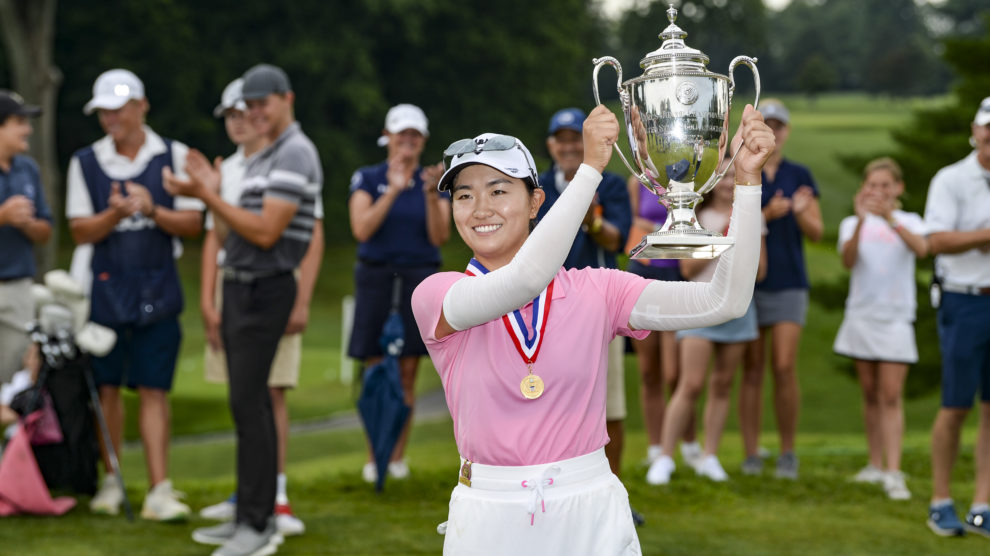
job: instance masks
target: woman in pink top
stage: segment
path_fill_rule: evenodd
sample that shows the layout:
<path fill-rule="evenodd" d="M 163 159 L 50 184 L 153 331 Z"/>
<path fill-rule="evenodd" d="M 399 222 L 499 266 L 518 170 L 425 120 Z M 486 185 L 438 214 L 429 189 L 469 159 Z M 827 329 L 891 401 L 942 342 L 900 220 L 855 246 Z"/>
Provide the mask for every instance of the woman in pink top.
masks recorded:
<path fill-rule="evenodd" d="M 531 234 L 530 227 L 544 198 L 530 152 L 514 137 L 487 134 L 453 143 L 444 153 L 453 158 L 438 187 L 451 190 L 455 227 L 475 255 L 465 273 L 445 272 L 428 277 L 414 292 L 412 306 L 421 335 L 441 377 L 453 421 L 455 438 L 462 460 L 459 481 L 452 494 L 444 544 L 444 554 L 640 554 L 640 549 L 624 487 L 610 470 L 602 447 L 609 441 L 605 431 L 605 374 L 608 343 L 618 334 L 643 337 L 651 330 L 674 330 L 718 323 L 744 314 L 751 298 L 760 242 L 760 170 L 773 145 L 772 134 L 753 107 L 746 107 L 742 128 L 743 147 L 736 162 L 738 186 L 730 233 L 738 239 L 735 248 L 722 256 L 711 283 L 669 283 L 648 280 L 613 269 L 562 270 L 561 265 L 593 197 L 619 132 L 618 122 L 608 109 L 599 105 L 584 123 L 585 162 L 565 192 Z"/>

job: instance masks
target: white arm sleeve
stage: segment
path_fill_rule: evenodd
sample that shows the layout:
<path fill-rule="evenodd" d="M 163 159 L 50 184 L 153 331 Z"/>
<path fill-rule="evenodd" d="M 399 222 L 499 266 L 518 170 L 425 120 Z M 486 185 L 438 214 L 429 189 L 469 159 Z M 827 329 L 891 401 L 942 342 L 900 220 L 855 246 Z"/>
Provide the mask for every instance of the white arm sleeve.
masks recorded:
<path fill-rule="evenodd" d="M 736 186 L 731 220 L 728 235 L 736 238 L 735 246 L 721 255 L 711 282 L 675 282 L 653 281 L 646 287 L 635 304 L 629 319 L 630 328 L 645 330 L 679 330 L 714 325 L 742 316 L 748 308 L 752 296 L 761 247 L 761 186 Z"/>
<path fill-rule="evenodd" d="M 464 278 L 454 283 L 443 298 L 443 314 L 449 325 L 456 330 L 464 330 L 498 318 L 523 306 L 541 293 L 561 268 L 601 180 L 602 176 L 592 167 L 582 164 L 570 184 L 530 235 L 509 264 L 482 276 Z"/>

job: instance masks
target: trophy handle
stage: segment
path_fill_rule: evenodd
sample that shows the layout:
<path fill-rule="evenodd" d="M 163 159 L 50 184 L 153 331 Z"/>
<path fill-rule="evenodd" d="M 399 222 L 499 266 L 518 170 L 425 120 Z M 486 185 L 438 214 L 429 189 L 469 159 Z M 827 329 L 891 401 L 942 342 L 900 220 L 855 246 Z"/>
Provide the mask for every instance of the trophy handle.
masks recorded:
<path fill-rule="evenodd" d="M 628 116 L 630 105 L 629 93 L 622 86 L 622 70 L 621 65 L 616 58 L 609 56 L 598 58 L 591 60 L 595 65 L 593 73 L 593 91 L 595 100 L 598 106 L 602 104 L 599 93 L 598 82 L 598 75 L 601 68 L 605 65 L 612 65 L 615 69 L 617 73 L 617 88 L 624 114 Z M 621 150 L 617 141 L 613 144 L 613 148 L 632 175 L 633 175 L 641 182 L 645 184 L 650 184 L 645 174 L 634 170 L 632 165 L 628 161 Z"/>
<path fill-rule="evenodd" d="M 756 66 L 757 58 L 745 56 L 737 56 L 730 62 L 729 67 L 728 76 L 730 85 L 728 91 L 730 109 L 735 86 L 733 73 L 735 68 L 740 64 L 744 64 L 752 70 L 754 78 L 755 90 L 754 107 L 758 106 L 761 89 L 760 78 L 758 70 Z M 732 165 L 739 151 L 735 151 L 725 168 L 715 174 L 702 189 L 697 192 L 704 194 L 711 190 L 714 186 L 725 174 Z"/>

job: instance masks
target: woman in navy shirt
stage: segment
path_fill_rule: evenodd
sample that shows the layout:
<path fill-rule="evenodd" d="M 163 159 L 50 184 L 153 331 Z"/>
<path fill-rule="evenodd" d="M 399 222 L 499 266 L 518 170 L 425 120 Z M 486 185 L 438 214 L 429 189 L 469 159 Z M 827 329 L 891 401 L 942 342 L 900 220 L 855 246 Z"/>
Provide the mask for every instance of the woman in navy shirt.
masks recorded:
<path fill-rule="evenodd" d="M 768 343 L 770 354 L 770 365 L 775 383 L 774 398 L 781 452 L 776 465 L 775 474 L 778 478 L 796 479 L 798 474 L 798 459 L 794 452 L 800 397 L 796 367 L 798 348 L 807 310 L 809 285 L 805 264 L 803 246 L 804 238 L 819 242 L 823 233 L 823 221 L 818 199 L 819 191 L 810 171 L 805 167 L 785 159 L 782 152 L 790 133 L 789 112 L 778 99 L 763 99 L 758 109 L 775 135 L 775 147 L 763 169 L 763 212 L 768 230 L 766 239 L 767 257 L 766 278 L 757 284 L 754 296 L 761 336 L 749 346 L 740 393 L 740 424 L 746 455 L 742 468 L 744 474 L 756 475 L 762 472 L 762 459 L 758 451 L 762 395 L 762 381 Z"/>
<path fill-rule="evenodd" d="M 359 243 L 355 273 L 355 313 L 353 331 L 348 348 L 348 356 L 363 360 L 365 369 L 384 358 L 378 340 L 391 307 L 393 280 L 401 280 L 400 310 L 405 330 L 405 342 L 399 361 L 402 384 L 407 405 L 413 407 L 415 379 L 420 356 L 427 353 L 416 327 L 410 304 L 412 292 L 421 281 L 438 270 L 441 261 L 439 247 L 449 239 L 450 206 L 449 195 L 438 193 L 437 184 L 443 172 L 443 163 L 426 167 L 419 164 L 428 134 L 428 120 L 420 108 L 409 104 L 400 104 L 389 110 L 379 144 L 388 148 L 388 160 L 376 165 L 360 168 L 353 174 L 350 185 L 349 212 L 352 233 Z M 388 473 L 395 478 L 405 478 L 409 473 L 403 454 L 409 431 L 409 419 L 392 455 Z M 361 474 L 366 481 L 374 482 L 378 475 L 370 457 Z"/>

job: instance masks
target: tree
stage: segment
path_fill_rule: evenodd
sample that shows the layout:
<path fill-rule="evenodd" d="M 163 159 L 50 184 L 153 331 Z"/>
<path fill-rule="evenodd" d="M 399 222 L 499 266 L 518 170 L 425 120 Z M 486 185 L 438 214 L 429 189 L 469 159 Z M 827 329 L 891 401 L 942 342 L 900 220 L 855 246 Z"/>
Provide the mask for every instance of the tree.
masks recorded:
<path fill-rule="evenodd" d="M 843 157 L 844 166 L 857 175 L 869 159 L 887 155 L 896 159 L 904 171 L 906 194 L 903 198 L 906 210 L 923 213 L 930 181 L 938 170 L 963 158 L 969 151 L 970 126 L 980 102 L 990 91 L 990 35 L 986 31 L 990 26 L 990 9 L 983 8 L 984 31 L 945 40 L 944 59 L 957 75 L 952 102 L 942 107 L 915 110 L 909 125 L 892 133 L 897 148 L 892 152 L 865 153 L 861 156 Z M 909 375 L 906 387 L 909 396 L 929 392 L 938 387 L 941 368 L 937 341 L 918 341 L 919 361 Z M 921 284 L 915 333 L 919 339 L 936 338 L 935 314 L 927 299 L 927 284 Z"/>
<path fill-rule="evenodd" d="M 805 60 L 795 79 L 796 86 L 807 96 L 812 99 L 822 93 L 834 89 L 837 85 L 839 80 L 838 75 L 834 67 L 823 55 L 813 55 Z"/>
<path fill-rule="evenodd" d="M 150 104 L 149 125 L 161 133 L 199 148 L 209 156 L 226 155 L 233 151 L 221 124 L 210 115 L 224 86 L 256 62 L 279 64 L 287 71 L 296 90 L 296 115 L 322 155 L 325 180 L 324 194 L 328 242 L 352 243 L 347 224 L 346 200 L 348 179 L 356 167 L 381 161 L 385 152 L 376 145 L 388 107 L 401 102 L 419 103 L 430 119 L 431 134 L 423 162 L 439 161 L 444 147 L 453 140 L 487 131 L 515 134 L 532 146 L 542 144 L 548 118 L 558 107 L 574 105 L 591 108 L 591 58 L 602 53 L 603 29 L 586 0 L 507 0 L 482 4 L 444 0 L 356 0 L 348 2 L 243 0 L 234 7 L 226 0 L 179 2 L 172 0 L 77 0 L 59 5 L 54 60 L 67 71 L 57 110 L 59 118 L 58 157 L 63 169 L 72 153 L 101 135 L 95 116 L 81 114 L 97 74 L 114 66 L 133 70 L 144 82 Z M 534 147 L 538 161 L 543 152 Z"/>
<path fill-rule="evenodd" d="M 0 29 L 12 79 L 13 88 L 29 102 L 39 105 L 44 110 L 35 129 L 34 138 L 31 143 L 31 154 L 39 164 L 46 199 L 55 215 L 61 205 L 60 183 L 61 177 L 56 151 L 56 101 L 62 74 L 53 62 L 56 0 L 0 0 Z M 53 239 L 37 249 L 38 267 L 40 274 L 45 272 L 54 266 L 58 234 L 52 234 Z"/>
<path fill-rule="evenodd" d="M 679 11 L 676 22 L 687 34 L 684 42 L 690 47 L 701 51 L 709 57 L 708 69 L 714 73 L 727 74 L 729 62 L 736 56 L 743 55 L 759 58 L 757 65 L 763 80 L 763 91 L 769 88 L 764 73 L 764 64 L 769 61 L 769 51 L 766 9 L 761 0 L 688 0 L 672 2 Z M 641 74 L 638 63 L 646 54 L 659 48 L 663 41 L 658 36 L 669 24 L 666 12 L 671 2 L 664 0 L 653 0 L 642 11 L 632 10 L 621 17 L 616 35 L 620 44 L 615 47 L 617 51 L 608 53 L 619 59 L 623 67 L 625 81 Z M 737 93 L 753 90 L 748 70 L 735 73 L 738 81 Z M 602 91 L 614 91 L 614 87 L 605 87 L 606 80 L 602 77 Z"/>
<path fill-rule="evenodd" d="M 946 67 L 938 58 L 938 44 L 926 19 L 927 8 L 920 7 L 912 0 L 794 0 L 782 11 L 772 14 L 770 21 L 771 58 L 766 65 L 768 80 L 782 87 L 800 89 L 797 77 L 812 56 L 822 57 L 833 67 L 838 79 L 837 87 L 844 90 L 862 90 L 898 96 L 940 93 L 945 91 L 948 78 Z"/>

